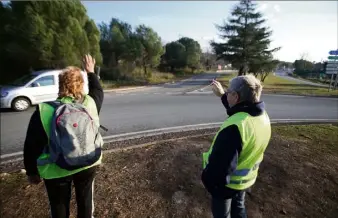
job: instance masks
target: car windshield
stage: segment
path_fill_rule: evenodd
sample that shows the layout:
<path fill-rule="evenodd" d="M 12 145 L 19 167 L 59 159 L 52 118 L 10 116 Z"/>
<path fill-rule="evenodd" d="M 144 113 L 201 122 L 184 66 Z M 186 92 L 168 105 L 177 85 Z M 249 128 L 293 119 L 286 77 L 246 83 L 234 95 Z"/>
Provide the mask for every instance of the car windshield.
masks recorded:
<path fill-rule="evenodd" d="M 25 85 L 30 81 L 36 77 L 36 75 L 35 75 L 30 74 L 26 75 L 17 79 L 10 83 L 8 84 L 10 85 L 19 86 L 23 86 Z"/>

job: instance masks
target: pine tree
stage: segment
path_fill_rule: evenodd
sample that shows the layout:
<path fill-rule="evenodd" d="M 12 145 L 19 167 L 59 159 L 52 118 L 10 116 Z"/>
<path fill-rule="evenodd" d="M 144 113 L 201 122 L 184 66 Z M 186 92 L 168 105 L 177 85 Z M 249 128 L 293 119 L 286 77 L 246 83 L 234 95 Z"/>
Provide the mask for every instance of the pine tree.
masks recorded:
<path fill-rule="evenodd" d="M 273 52 L 278 51 L 281 47 L 270 49 L 269 48 L 271 42 L 270 38 L 272 31 L 267 27 L 263 26 L 266 21 L 261 13 L 257 11 L 257 5 L 250 0 L 241 0 L 239 4 L 234 8 L 228 21 L 221 25 L 216 26 L 220 33 L 220 37 L 226 41 L 222 43 L 211 42 L 211 46 L 219 59 L 223 59 L 230 62 L 232 66 L 239 69 L 238 75 L 244 75 L 250 71 L 250 67 L 255 66 L 255 71 L 260 64 L 261 64 L 273 61 Z"/>
<path fill-rule="evenodd" d="M 152 74 L 149 70 L 149 68 L 155 68 L 160 64 L 161 58 L 161 57 L 164 53 L 164 49 L 162 45 L 161 39 L 157 33 L 151 28 L 144 25 L 139 25 L 136 29 L 136 34 L 135 34 L 137 38 L 140 42 L 141 59 L 140 61 L 146 77 L 150 78 Z"/>
<path fill-rule="evenodd" d="M 79 0 L 59 1 L 50 1 L 11 1 L 5 5 L 1 3 L 0 8 L 1 26 L 0 55 L 1 59 L 0 61 L 1 69 L 10 70 L 14 75 L 19 76 L 22 74 L 28 73 L 29 69 L 37 70 L 41 69 L 62 68 L 70 65 L 81 66 L 81 61 L 84 54 L 90 53 L 97 59 L 97 63 L 100 64 L 102 58 L 100 52 L 99 43 L 100 33 L 94 22 L 86 15 L 86 9 Z"/>
<path fill-rule="evenodd" d="M 201 56 L 202 51 L 199 43 L 191 38 L 185 37 L 178 39 L 178 42 L 185 46 L 185 66 L 189 67 L 192 71 L 192 72 L 199 67 Z"/>

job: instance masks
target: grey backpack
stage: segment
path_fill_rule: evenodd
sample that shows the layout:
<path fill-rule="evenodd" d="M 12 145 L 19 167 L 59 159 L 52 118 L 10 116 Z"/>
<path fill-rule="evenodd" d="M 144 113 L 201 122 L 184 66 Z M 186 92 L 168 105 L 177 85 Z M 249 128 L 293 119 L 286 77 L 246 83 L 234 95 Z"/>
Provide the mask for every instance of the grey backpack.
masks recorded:
<path fill-rule="evenodd" d="M 49 102 L 47 103 L 55 108 L 54 115 L 52 119 L 52 123 L 50 135 L 50 144 L 49 148 L 50 160 L 55 163 L 60 167 L 67 170 L 73 170 L 92 165 L 101 158 L 101 150 L 103 143 L 102 137 L 99 131 L 99 127 L 82 104 L 78 103 L 63 103 L 59 101 Z"/>

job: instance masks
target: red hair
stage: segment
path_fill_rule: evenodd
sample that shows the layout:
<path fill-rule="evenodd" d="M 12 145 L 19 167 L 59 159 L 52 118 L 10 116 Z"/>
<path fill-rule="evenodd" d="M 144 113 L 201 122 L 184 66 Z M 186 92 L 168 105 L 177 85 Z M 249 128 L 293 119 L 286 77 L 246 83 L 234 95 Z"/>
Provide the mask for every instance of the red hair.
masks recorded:
<path fill-rule="evenodd" d="M 65 97 L 72 97 L 76 99 L 80 99 L 84 96 L 83 89 L 84 85 L 84 81 L 80 68 L 72 66 L 65 68 L 63 72 L 59 75 L 59 96 L 60 98 Z"/>

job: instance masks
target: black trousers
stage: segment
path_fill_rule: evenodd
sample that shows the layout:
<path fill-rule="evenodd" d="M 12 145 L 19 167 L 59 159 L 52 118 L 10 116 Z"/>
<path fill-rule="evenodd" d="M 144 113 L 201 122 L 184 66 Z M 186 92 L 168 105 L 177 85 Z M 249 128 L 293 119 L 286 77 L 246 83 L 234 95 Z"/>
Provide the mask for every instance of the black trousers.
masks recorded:
<path fill-rule="evenodd" d="M 50 204 L 51 214 L 52 218 L 69 218 L 69 209 L 70 205 L 71 193 L 72 182 L 74 183 L 75 189 L 76 198 L 77 206 L 77 218 L 92 218 L 94 209 L 93 197 L 94 185 L 94 180 L 96 172 L 97 167 L 93 167 L 70 176 L 54 179 L 46 179 L 44 180 Z"/>
<path fill-rule="evenodd" d="M 247 218 L 246 210 L 245 205 L 245 191 L 241 191 L 233 190 L 230 194 L 231 194 L 231 198 L 230 196 L 226 199 L 213 197 L 212 200 L 212 213 L 214 218 Z"/>

